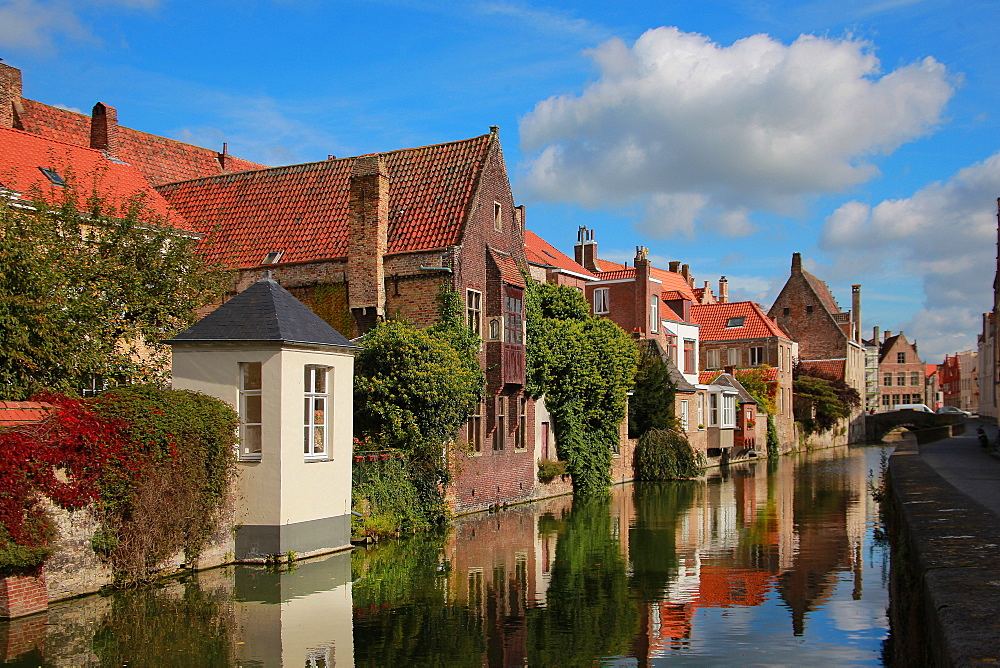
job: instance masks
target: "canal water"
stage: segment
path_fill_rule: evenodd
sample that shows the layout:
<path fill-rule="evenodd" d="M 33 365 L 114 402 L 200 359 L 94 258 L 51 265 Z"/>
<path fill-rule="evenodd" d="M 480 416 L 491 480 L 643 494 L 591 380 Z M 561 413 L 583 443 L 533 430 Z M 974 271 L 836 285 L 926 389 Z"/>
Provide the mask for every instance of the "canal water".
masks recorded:
<path fill-rule="evenodd" d="M 448 536 L 423 536 L 302 562 L 286 571 L 241 566 L 212 570 L 150 589 L 87 597 L 53 605 L 47 613 L 0 624 L 0 665 L 33 666 L 390 666 L 473 666 L 844 665 L 879 665 L 887 632 L 888 546 L 877 538 L 877 508 L 868 490 L 869 472 L 879 473 L 881 446 L 823 450 L 716 470 L 704 482 L 640 483 L 616 487 L 608 497 L 581 502 L 564 497 L 460 519 Z"/>

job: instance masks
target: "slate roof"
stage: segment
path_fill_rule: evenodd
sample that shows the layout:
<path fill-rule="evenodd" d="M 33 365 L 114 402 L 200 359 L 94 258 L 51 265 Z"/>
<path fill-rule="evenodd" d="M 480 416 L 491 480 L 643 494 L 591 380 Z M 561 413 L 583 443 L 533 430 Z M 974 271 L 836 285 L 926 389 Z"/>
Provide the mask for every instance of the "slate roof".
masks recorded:
<path fill-rule="evenodd" d="M 532 231 L 525 229 L 525 249 L 528 262 L 532 264 L 548 267 L 553 267 L 589 278 L 596 277 L 593 273 L 557 249 Z"/>
<path fill-rule="evenodd" d="M 736 302 L 705 304 L 694 304 L 691 309 L 691 319 L 701 326 L 699 337 L 702 342 L 778 337 L 791 339 L 773 320 L 768 317 L 756 303 L 749 301 Z M 741 327 L 726 327 L 729 320 L 735 317 L 745 318 Z"/>
<path fill-rule="evenodd" d="M 146 133 L 119 125 L 118 130 L 119 147 L 118 158 L 139 170 L 154 185 L 229 172 L 264 168 L 266 166 L 227 154 L 225 169 L 217 151 Z M 63 109 L 25 98 L 20 99 L 20 109 L 16 112 L 15 126 L 28 132 L 82 147 L 90 147 L 90 127 L 91 119 L 89 115 Z"/>
<path fill-rule="evenodd" d="M 40 421 L 50 414 L 54 407 L 51 403 L 39 402 L 22 402 L 0 401 L 0 429 Z"/>
<path fill-rule="evenodd" d="M 189 231 L 193 230 L 134 167 L 108 158 L 102 151 L 63 142 L 15 129 L 0 127 L 0 187 L 13 191 L 20 199 L 30 200 L 36 192 L 51 202 L 61 203 L 71 189 L 83 204 L 94 191 L 103 196 L 110 205 L 121 206 L 137 195 L 143 199 L 149 211 L 166 219 L 166 223 L 178 229 Z M 55 185 L 42 173 L 41 168 L 52 169 L 68 181 L 66 186 Z"/>
<path fill-rule="evenodd" d="M 299 343 L 346 347 L 355 347 L 348 340 L 272 279 L 266 278 L 255 283 L 187 329 L 164 342 L 168 343 L 249 342 L 274 342 Z"/>
<path fill-rule="evenodd" d="M 283 251 L 280 264 L 308 262 L 346 257 L 348 249 L 348 203 L 350 178 L 355 158 L 346 158 L 205 178 L 160 186 L 158 190 L 187 219 L 213 238 L 205 247 L 207 257 L 233 267 L 257 267 L 269 252 Z M 432 250 L 458 244 L 461 238 L 478 181 L 496 136 L 492 134 L 431 146 L 382 153 L 388 178 L 389 210 L 387 254 Z"/>
<path fill-rule="evenodd" d="M 702 383 L 705 384 L 714 384 L 732 387 L 738 391 L 738 395 L 740 399 L 740 404 L 751 403 L 756 404 L 758 403 L 739 381 L 734 376 L 724 372 L 717 377 L 710 383 Z"/>

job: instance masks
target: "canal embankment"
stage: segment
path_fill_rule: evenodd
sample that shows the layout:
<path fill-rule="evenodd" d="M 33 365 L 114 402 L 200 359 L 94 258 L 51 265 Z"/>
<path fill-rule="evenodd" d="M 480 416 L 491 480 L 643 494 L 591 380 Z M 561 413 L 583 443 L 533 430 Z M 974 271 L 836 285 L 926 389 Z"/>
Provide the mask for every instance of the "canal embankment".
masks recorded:
<path fill-rule="evenodd" d="M 969 434 L 928 442 L 929 433 L 900 445 L 888 460 L 885 513 L 892 547 L 890 590 L 892 632 L 885 659 L 893 665 L 962 666 L 996 663 L 1000 656 L 1000 513 L 988 506 L 1000 501 L 1000 460 L 983 450 L 976 439 L 977 422 L 970 422 Z M 996 427 L 988 427 L 995 443 Z"/>

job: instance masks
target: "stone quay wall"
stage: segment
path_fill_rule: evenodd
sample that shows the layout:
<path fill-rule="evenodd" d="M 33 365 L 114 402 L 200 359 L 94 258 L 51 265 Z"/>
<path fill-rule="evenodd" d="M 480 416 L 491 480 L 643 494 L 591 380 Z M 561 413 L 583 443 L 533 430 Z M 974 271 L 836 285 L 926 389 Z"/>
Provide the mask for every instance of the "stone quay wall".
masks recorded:
<path fill-rule="evenodd" d="M 890 616 L 892 627 L 887 655 L 892 665 L 926 665 L 943 666 L 994 665 L 1000 658 L 1000 578 L 1000 519 L 950 485 L 920 458 L 917 445 L 911 442 L 899 446 L 889 459 L 887 478 L 886 520 L 892 545 L 892 563 L 890 577 Z"/>

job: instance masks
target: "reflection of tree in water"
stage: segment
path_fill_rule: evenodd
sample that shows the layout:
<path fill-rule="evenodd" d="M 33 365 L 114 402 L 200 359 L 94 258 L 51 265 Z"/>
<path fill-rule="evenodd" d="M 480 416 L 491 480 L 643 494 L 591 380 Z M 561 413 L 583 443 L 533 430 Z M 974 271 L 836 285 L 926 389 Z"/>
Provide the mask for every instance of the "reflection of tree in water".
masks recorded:
<path fill-rule="evenodd" d="M 233 639 L 235 620 L 231 594 L 227 589 L 214 590 L 201 588 L 193 579 L 180 586 L 150 587 L 118 591 L 113 596 L 111 607 L 98 624 L 93 637 L 93 648 L 101 666 L 146 665 L 187 667 L 192 666 L 234 666 Z"/>
<path fill-rule="evenodd" d="M 450 599 L 447 586 L 449 567 L 443 558 L 444 536 L 418 535 L 405 540 L 386 541 L 367 551 L 357 550 L 352 556 L 354 615 L 354 638 L 355 664 L 359 666 L 461 665 L 480 666 L 485 644 L 479 621 L 466 606 Z"/>
<path fill-rule="evenodd" d="M 686 481 L 654 483 L 634 483 L 633 494 L 635 509 L 634 525 L 629 529 L 629 554 L 632 561 L 632 573 L 629 585 L 638 593 L 641 600 L 646 603 L 660 600 L 668 583 L 676 577 L 678 565 L 676 550 L 677 527 L 680 517 L 691 508 L 702 483 Z"/>
<path fill-rule="evenodd" d="M 630 596 L 625 562 L 619 540 L 612 524 L 609 495 L 596 498 L 574 500 L 572 510 L 566 517 L 560 533 L 546 597 L 548 606 L 531 609 L 528 613 L 528 664 L 542 666 L 593 665 L 596 658 L 625 655 L 638 628 L 636 601 Z"/>

